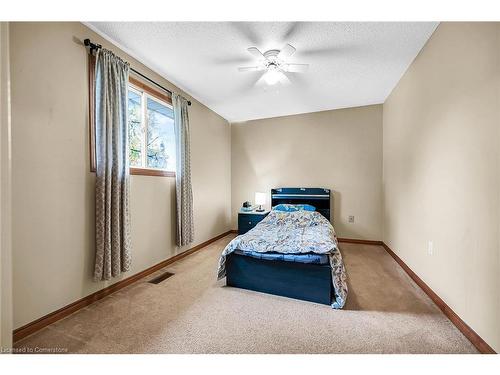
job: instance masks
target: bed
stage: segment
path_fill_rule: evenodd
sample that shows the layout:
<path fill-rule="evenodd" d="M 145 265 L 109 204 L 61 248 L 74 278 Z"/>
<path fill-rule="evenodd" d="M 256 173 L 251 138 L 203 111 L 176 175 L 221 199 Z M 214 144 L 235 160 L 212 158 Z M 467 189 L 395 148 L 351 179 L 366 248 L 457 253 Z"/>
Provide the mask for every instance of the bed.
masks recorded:
<path fill-rule="evenodd" d="M 337 309 L 344 307 L 347 295 L 346 273 L 333 227 L 330 222 L 330 190 L 321 188 L 280 188 L 271 190 L 271 202 L 273 209 L 261 222 L 248 232 L 233 239 L 222 252 L 219 262 L 218 279 L 226 277 L 226 286 L 235 287 L 329 305 Z M 298 205 L 309 205 L 315 207 L 314 211 L 301 210 L 285 211 L 276 211 L 275 207 L 281 208 L 284 204 L 294 208 Z"/>

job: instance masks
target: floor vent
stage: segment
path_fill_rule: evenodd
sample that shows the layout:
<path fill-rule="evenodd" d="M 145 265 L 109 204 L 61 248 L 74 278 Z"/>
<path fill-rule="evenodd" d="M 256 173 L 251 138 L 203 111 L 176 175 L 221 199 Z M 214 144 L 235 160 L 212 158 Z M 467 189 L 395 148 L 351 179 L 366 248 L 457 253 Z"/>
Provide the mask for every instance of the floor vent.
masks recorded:
<path fill-rule="evenodd" d="M 166 272 L 148 281 L 149 283 L 158 284 L 165 280 L 174 275 L 175 274 L 170 272 Z"/>

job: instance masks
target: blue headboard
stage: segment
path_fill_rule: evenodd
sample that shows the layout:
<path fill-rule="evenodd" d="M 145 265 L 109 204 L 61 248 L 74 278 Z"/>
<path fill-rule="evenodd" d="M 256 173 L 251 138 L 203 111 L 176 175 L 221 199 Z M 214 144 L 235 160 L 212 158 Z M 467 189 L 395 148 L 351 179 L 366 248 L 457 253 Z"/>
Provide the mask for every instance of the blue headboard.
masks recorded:
<path fill-rule="evenodd" d="M 308 204 L 314 206 L 318 212 L 330 221 L 330 189 L 318 188 L 276 188 L 271 190 L 271 206 L 273 207 L 279 204 Z"/>

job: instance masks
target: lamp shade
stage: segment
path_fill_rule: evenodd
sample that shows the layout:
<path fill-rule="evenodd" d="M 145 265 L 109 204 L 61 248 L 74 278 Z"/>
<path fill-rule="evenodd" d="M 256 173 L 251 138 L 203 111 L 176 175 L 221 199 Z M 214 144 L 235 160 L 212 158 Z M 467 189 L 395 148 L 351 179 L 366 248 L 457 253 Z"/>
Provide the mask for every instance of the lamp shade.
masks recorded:
<path fill-rule="evenodd" d="M 258 192 L 256 192 L 255 195 L 255 204 L 258 205 L 265 205 L 266 203 L 266 193 Z"/>

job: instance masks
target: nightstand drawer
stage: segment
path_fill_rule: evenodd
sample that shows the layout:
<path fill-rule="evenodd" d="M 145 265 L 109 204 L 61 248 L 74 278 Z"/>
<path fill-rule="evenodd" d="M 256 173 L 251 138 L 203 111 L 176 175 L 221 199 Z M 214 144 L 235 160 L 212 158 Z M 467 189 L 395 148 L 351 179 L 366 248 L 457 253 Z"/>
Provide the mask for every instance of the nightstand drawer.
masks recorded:
<path fill-rule="evenodd" d="M 259 215 L 245 214 L 240 214 L 238 218 L 238 224 L 241 225 L 245 225 L 254 226 L 258 223 L 263 219 L 263 216 Z"/>
<path fill-rule="evenodd" d="M 238 232 L 239 234 L 243 234 L 247 232 L 253 228 L 261 221 L 266 217 L 269 212 L 257 213 L 241 213 L 241 211 L 238 215 Z"/>

